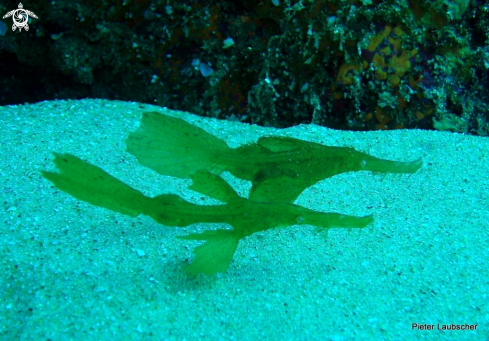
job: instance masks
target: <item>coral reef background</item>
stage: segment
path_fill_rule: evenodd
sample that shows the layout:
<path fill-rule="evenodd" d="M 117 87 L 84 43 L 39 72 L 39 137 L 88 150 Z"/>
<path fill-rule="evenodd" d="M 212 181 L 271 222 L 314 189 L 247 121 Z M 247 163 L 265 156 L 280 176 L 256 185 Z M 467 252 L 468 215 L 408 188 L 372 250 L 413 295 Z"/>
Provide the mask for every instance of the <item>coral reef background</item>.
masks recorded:
<path fill-rule="evenodd" d="M 33 19 L 28 32 L 12 32 L 10 19 L 2 19 L 7 28 L 0 37 L 0 105 L 55 99 L 95 97 L 149 103 L 206 116 L 276 127 L 286 127 L 304 123 L 313 123 L 339 129 L 362 130 L 410 128 L 447 130 L 484 136 L 488 134 L 489 103 L 489 6 L 486 1 L 452 0 L 317 0 L 207 1 L 123 0 L 49 1 L 24 2 L 25 7 L 37 14 L 40 19 Z M 17 2 L 5 1 L 0 4 L 0 15 L 17 8 Z"/>

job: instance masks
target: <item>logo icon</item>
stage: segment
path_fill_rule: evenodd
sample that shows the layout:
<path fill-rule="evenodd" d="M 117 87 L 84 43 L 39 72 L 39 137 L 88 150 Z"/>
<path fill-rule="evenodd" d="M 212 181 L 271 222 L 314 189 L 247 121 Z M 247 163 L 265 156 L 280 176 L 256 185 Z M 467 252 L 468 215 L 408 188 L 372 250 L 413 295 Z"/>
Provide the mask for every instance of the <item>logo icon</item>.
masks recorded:
<path fill-rule="evenodd" d="M 29 29 L 28 22 L 29 16 L 38 19 L 38 18 L 33 12 L 23 9 L 23 4 L 19 2 L 18 9 L 10 11 L 5 15 L 3 17 L 4 19 L 11 16 L 13 17 L 13 21 L 12 30 L 15 31 L 18 27 L 20 32 L 21 31 L 23 27 L 27 32 Z"/>

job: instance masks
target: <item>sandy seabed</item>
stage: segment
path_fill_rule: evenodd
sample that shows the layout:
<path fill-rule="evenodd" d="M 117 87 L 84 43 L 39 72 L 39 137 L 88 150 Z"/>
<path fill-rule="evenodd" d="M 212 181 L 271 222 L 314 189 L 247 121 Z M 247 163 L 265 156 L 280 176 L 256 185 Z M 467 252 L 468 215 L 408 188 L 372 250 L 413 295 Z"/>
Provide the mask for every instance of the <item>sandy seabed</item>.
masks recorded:
<path fill-rule="evenodd" d="M 206 118 L 144 104 L 102 100 L 52 101 L 28 105 L 0 107 L 0 175 L 3 208 L 0 226 L 0 340 L 380 340 L 488 340 L 489 238 L 489 139 L 435 131 L 345 132 L 309 125 L 280 130 Z M 99 167 L 149 196 L 172 192 L 196 204 L 203 196 L 187 189 L 191 181 L 162 176 L 138 164 L 135 158 L 125 151 L 125 138 L 137 128 L 143 111 L 156 111 L 180 117 L 223 139 L 232 147 L 251 142 L 264 135 L 283 135 L 335 146 L 348 146 L 384 159 L 412 161 L 422 157 L 424 164 L 414 175 L 378 175 L 367 172 L 346 173 L 320 182 L 305 191 L 295 203 L 314 210 L 361 216 L 373 214 L 376 221 L 365 229 L 331 229 L 327 236 L 317 233 L 312 226 L 295 226 L 258 233 L 242 240 L 227 272 L 212 278 L 200 276 L 195 280 L 188 279 L 183 269 L 193 257 L 192 250 L 200 242 L 176 239 L 180 235 L 221 226 L 198 224 L 183 228 L 165 227 L 144 216 L 132 218 L 82 202 L 58 190 L 40 175 L 40 170 L 54 170 L 52 152 L 71 153 Z M 249 183 L 226 175 L 226 179 L 244 196 L 249 189 Z M 437 325 L 477 325 L 475 330 L 436 330 Z M 436 326 L 431 329 L 413 328 L 413 324 Z"/>

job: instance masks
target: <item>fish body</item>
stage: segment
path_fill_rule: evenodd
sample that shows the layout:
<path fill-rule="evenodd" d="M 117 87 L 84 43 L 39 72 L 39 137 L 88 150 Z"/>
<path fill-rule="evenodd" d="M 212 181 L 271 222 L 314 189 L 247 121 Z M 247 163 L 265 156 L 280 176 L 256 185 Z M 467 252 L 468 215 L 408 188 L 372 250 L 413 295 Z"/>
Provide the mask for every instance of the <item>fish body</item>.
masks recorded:
<path fill-rule="evenodd" d="M 206 242 L 195 249 L 195 259 L 186 269 L 188 274 L 193 277 L 201 273 L 209 275 L 226 271 L 240 240 L 254 233 L 274 228 L 280 228 L 293 225 L 312 225 L 322 230 L 334 227 L 359 228 L 365 227 L 373 221 L 372 216 L 356 217 L 333 213 L 318 212 L 296 205 L 288 203 L 258 202 L 240 197 L 230 185 L 220 177 L 205 170 L 200 170 L 189 176 L 193 183 L 190 188 L 200 193 L 221 201 L 223 205 L 198 205 L 190 203 L 174 194 L 164 194 L 153 197 L 148 197 L 120 181 L 96 166 L 90 164 L 70 154 L 55 154 L 55 163 L 60 173 L 42 171 L 42 175 L 58 188 L 80 200 L 124 214 L 134 217 L 140 214 L 148 215 L 158 223 L 168 226 L 184 227 L 195 223 L 224 223 L 231 226 L 233 230 L 216 230 L 180 237 L 183 239 L 202 240 Z"/>
<path fill-rule="evenodd" d="M 202 129 L 190 124 L 179 118 L 147 111 L 143 116 L 139 130 L 130 134 L 126 142 L 128 152 L 134 155 L 140 163 L 164 175 L 169 175 L 180 178 L 187 178 L 197 170 L 204 169 L 217 175 L 226 170 L 238 178 L 251 181 L 250 199 L 263 202 L 294 202 L 305 189 L 318 182 L 338 174 L 353 171 L 369 171 L 381 173 L 414 173 L 423 165 L 421 160 L 410 162 L 398 162 L 377 158 L 348 147 L 329 146 L 288 137 L 276 136 L 263 136 L 255 143 L 246 144 L 235 149 L 230 148 L 225 142 Z"/>

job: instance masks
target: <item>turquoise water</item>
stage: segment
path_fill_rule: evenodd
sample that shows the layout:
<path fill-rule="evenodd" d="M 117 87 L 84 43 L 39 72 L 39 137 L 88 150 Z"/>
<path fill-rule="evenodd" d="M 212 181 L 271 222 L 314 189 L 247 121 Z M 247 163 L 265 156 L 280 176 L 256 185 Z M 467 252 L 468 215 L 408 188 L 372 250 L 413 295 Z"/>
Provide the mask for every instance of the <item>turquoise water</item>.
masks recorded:
<path fill-rule="evenodd" d="M 279 133 L 328 145 L 349 146 L 381 158 L 406 161 L 422 158 L 425 165 L 414 175 L 377 175 L 364 172 L 339 175 L 309 187 L 295 203 L 314 210 L 360 216 L 374 214 L 375 222 L 364 230 L 331 229 L 327 236 L 319 234 L 310 226 L 294 226 L 257 233 L 242 241 L 227 272 L 212 278 L 187 279 L 183 269 L 193 257 L 192 250 L 199 242 L 179 240 L 177 236 L 222 226 L 218 224 L 199 224 L 183 228 L 164 227 L 145 217 L 130 218 L 77 200 L 56 189 L 38 174 L 40 170 L 53 169 L 52 151 L 70 153 L 98 166 L 148 196 L 164 193 L 174 193 L 191 202 L 202 203 L 202 195 L 187 190 L 190 181 L 161 176 L 139 164 L 125 149 L 125 138 L 136 129 L 143 111 L 163 109 L 135 103 L 86 100 L 46 102 L 32 105 L 1 107 L 1 171 L 4 211 L 0 232 L 2 262 L 0 319 L 2 339 L 101 340 L 265 339 L 328 340 L 397 340 L 401 339 L 483 340 L 488 338 L 487 283 L 487 244 L 489 143 L 480 137 L 425 131 L 354 132 L 336 131 L 312 125 L 295 127 Z M 181 113 L 183 118 L 219 137 L 234 147 L 279 130 L 197 117 Z M 243 196 L 249 191 L 250 184 L 227 174 L 226 179 Z M 477 330 L 441 331 L 437 326 L 453 324 L 477 325 Z M 434 326 L 433 330 L 412 329 L 415 324 Z"/>

